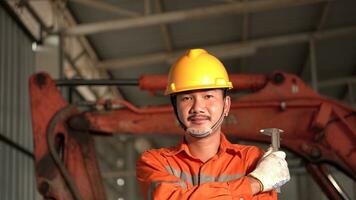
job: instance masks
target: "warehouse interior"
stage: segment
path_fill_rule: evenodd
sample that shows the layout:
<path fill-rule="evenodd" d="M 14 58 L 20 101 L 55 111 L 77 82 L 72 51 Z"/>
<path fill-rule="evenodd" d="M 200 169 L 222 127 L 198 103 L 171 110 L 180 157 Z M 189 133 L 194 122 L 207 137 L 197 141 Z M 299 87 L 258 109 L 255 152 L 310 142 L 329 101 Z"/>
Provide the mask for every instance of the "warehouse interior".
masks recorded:
<path fill-rule="evenodd" d="M 32 122 L 29 85 L 30 76 L 40 72 L 47 72 L 52 79 L 62 83 L 58 89 L 65 100 L 74 105 L 85 105 L 102 100 L 125 100 L 138 108 L 171 104 L 169 97 L 165 96 L 162 90 L 150 91 L 139 88 L 138 81 L 145 75 L 167 75 L 170 67 L 188 48 L 204 48 L 221 59 L 229 74 L 257 74 L 269 76 L 276 72 L 281 72 L 295 75 L 320 95 L 344 105 L 355 112 L 356 106 L 356 1 L 350 0 L 337 1 L 326 0 L 127 0 L 0 0 L 0 157 L 2 161 L 0 168 L 0 179 L 3 180 L 0 189 L 0 200 L 43 199 L 36 185 L 35 149 Z M 93 135 L 97 159 L 107 200 L 139 200 L 143 198 L 135 177 L 135 163 L 139 155 L 147 149 L 176 145 L 181 140 L 181 135 L 143 134 L 116 133 L 112 136 L 102 135 Z M 305 168 L 303 159 L 286 149 L 291 176 L 291 181 L 284 186 L 277 199 L 293 200 L 330 199 L 312 178 Z M 355 177 L 350 177 L 334 167 L 330 166 L 330 170 L 342 192 L 342 199 L 356 199 L 356 188 Z M 108 85 L 75 85 L 69 81 L 94 80 L 107 81 Z M 256 145 L 266 150 L 269 144 L 245 141 L 232 136 L 228 138 L 234 143 Z M 236 100 L 250 93 L 238 90 L 230 94 Z M 352 132 L 350 145 L 355 145 L 356 133 Z"/>

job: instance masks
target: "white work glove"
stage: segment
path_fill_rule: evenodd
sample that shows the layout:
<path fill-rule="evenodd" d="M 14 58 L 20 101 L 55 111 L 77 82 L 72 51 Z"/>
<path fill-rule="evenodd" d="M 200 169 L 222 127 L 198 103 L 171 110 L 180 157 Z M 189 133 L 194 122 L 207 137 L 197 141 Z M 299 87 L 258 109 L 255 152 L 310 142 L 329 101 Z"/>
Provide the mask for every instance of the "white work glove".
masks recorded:
<path fill-rule="evenodd" d="M 263 186 L 262 192 L 263 192 L 278 188 L 283 185 L 290 180 L 290 176 L 289 171 L 286 160 L 285 159 L 286 155 L 285 152 L 281 151 L 272 152 L 271 146 L 268 150 L 259 161 L 255 170 L 249 174 L 251 176 L 258 179 L 262 184 Z"/>

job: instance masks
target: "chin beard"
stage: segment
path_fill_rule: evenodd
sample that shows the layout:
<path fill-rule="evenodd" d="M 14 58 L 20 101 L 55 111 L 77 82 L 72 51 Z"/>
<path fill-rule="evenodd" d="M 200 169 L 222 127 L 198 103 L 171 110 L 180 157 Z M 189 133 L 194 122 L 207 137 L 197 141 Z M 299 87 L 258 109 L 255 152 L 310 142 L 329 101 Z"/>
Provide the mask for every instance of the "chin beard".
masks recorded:
<path fill-rule="evenodd" d="M 212 127 L 204 129 L 192 128 L 190 128 L 186 127 L 185 130 L 190 136 L 197 138 L 204 138 L 212 134 L 213 131 L 216 131 L 217 128 L 220 127 L 223 121 L 224 117 L 224 112 L 223 112 L 218 120 Z"/>
<path fill-rule="evenodd" d="M 203 138 L 209 136 L 212 132 L 213 130 L 210 128 L 208 128 L 204 130 L 193 128 L 188 128 L 187 127 L 186 132 L 193 137 L 198 138 Z"/>

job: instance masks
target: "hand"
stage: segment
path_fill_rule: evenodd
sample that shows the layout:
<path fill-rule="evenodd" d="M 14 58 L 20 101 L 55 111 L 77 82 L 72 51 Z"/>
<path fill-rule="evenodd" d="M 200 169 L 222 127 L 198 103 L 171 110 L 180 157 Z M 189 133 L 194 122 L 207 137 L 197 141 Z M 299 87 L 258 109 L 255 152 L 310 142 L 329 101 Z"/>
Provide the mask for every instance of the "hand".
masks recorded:
<path fill-rule="evenodd" d="M 285 152 L 281 151 L 272 152 L 272 148 L 269 148 L 268 150 L 259 161 L 255 170 L 249 174 L 251 176 L 257 179 L 262 183 L 263 187 L 262 192 L 263 192 L 278 188 L 283 185 L 290 180 L 290 176 L 289 171 L 287 164 L 288 165 L 285 159 L 286 155 Z"/>

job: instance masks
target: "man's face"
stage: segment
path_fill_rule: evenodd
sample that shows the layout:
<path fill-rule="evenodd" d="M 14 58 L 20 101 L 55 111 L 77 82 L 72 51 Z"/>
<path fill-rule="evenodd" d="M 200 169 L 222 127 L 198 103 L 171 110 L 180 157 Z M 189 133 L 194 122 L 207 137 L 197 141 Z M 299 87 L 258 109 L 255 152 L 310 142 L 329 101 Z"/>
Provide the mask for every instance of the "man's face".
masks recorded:
<path fill-rule="evenodd" d="M 206 130 L 212 127 L 219 119 L 223 113 L 228 113 L 230 106 L 230 98 L 228 95 L 224 100 L 223 90 L 219 89 L 210 89 L 206 90 L 196 90 L 183 93 L 177 95 L 177 110 L 179 118 L 187 128 L 192 128 L 198 130 Z"/>

